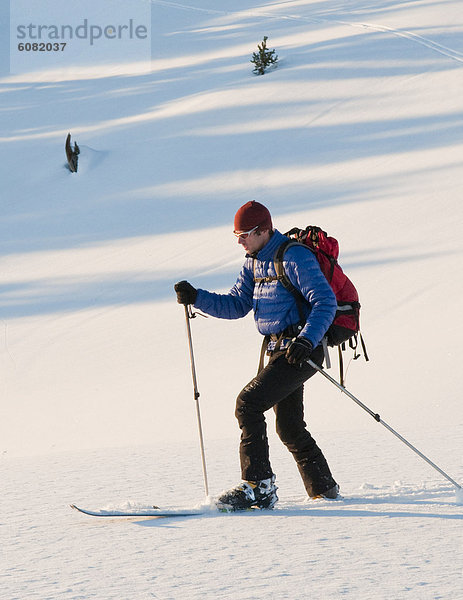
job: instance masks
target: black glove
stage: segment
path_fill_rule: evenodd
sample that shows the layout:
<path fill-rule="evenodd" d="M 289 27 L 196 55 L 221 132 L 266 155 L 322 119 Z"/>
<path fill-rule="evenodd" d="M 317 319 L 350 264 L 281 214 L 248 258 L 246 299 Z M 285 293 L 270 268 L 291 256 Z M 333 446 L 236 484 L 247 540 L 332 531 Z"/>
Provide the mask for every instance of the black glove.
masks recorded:
<path fill-rule="evenodd" d="M 177 295 L 177 303 L 185 305 L 192 305 L 195 303 L 197 295 L 197 291 L 189 282 L 185 281 L 180 281 L 174 285 L 174 289 Z"/>
<path fill-rule="evenodd" d="M 313 346 L 311 342 L 305 338 L 301 337 L 295 337 L 292 341 L 287 349 L 286 354 L 286 358 L 289 364 L 297 365 L 302 367 L 302 364 L 308 360 L 313 350 Z"/>

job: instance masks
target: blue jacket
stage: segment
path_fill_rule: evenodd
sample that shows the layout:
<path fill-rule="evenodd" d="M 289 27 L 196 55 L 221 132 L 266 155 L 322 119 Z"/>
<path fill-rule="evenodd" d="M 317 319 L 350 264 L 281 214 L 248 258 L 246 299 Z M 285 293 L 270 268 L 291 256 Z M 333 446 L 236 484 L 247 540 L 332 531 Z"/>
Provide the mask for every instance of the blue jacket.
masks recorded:
<path fill-rule="evenodd" d="M 258 331 L 264 335 L 282 332 L 287 326 L 299 324 L 299 314 L 294 296 L 277 281 L 254 283 L 254 264 L 255 259 L 255 278 L 263 278 L 269 276 L 276 276 L 273 260 L 276 250 L 287 238 L 276 230 L 269 241 L 258 253 L 256 259 L 248 255 L 235 284 L 227 294 L 218 294 L 198 289 L 195 307 L 212 316 L 228 319 L 243 318 L 252 308 Z M 292 246 L 285 252 L 283 264 L 286 274 L 292 283 L 308 301 L 307 308 L 306 322 L 300 334 L 311 342 L 314 348 L 319 344 L 333 320 L 337 307 L 337 303 L 334 293 L 322 272 L 316 259 L 311 251 L 301 246 Z"/>

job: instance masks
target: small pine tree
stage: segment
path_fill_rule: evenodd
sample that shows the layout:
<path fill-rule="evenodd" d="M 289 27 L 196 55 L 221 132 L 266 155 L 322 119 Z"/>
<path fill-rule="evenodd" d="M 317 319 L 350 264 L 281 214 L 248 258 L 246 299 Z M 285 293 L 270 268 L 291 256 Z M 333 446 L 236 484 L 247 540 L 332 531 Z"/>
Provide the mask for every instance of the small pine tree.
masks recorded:
<path fill-rule="evenodd" d="M 278 56 L 275 54 L 275 50 L 268 50 L 266 44 L 268 37 L 264 36 L 262 44 L 258 44 L 258 52 L 254 52 L 252 58 L 250 62 L 254 63 L 255 65 L 253 72 L 259 75 L 263 75 L 268 67 L 276 64 L 278 60 Z"/>

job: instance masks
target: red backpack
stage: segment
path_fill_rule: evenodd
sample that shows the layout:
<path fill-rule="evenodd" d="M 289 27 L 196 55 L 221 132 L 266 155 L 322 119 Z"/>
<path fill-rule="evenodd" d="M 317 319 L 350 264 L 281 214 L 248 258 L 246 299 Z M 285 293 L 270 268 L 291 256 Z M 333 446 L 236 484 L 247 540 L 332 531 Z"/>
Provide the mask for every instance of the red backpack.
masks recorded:
<path fill-rule="evenodd" d="M 284 234 L 291 239 L 279 247 L 274 258 L 274 263 L 277 277 L 284 287 L 294 295 L 302 320 L 304 313 L 302 307 L 306 301 L 301 294 L 292 284 L 284 271 L 283 258 L 288 247 L 301 244 L 311 250 L 316 257 L 322 271 L 336 296 L 338 307 L 335 317 L 326 334 L 326 341 L 329 346 L 338 346 L 339 350 L 340 372 L 341 385 L 343 385 L 343 369 L 342 352 L 347 341 L 354 352 L 354 360 L 360 356 L 357 351 L 359 339 L 361 344 L 365 360 L 369 360 L 363 338 L 360 332 L 360 324 L 359 320 L 360 306 L 358 293 L 352 282 L 344 273 L 337 261 L 339 254 L 339 245 L 336 239 L 327 235 L 320 227 L 309 226 L 304 229 L 294 228 Z"/>

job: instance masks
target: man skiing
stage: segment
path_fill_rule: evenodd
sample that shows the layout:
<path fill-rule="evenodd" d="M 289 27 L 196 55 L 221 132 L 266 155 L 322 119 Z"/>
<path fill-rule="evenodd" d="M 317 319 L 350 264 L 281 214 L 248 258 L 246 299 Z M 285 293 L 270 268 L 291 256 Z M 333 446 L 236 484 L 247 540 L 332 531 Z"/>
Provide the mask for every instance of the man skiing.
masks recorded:
<path fill-rule="evenodd" d="M 219 318 L 234 319 L 244 317 L 252 308 L 258 331 L 266 337 L 268 362 L 238 395 L 235 414 L 241 430 L 240 455 L 242 482 L 219 497 L 218 503 L 234 510 L 244 510 L 251 507 L 272 508 L 277 501 L 275 477 L 270 464 L 266 424 L 264 412 L 274 407 L 277 432 L 281 440 L 293 455 L 309 496 L 335 499 L 338 495 L 339 487 L 333 478 L 324 455 L 306 428 L 303 405 L 303 383 L 317 372 L 306 362 L 309 358 L 321 367 L 324 356 L 321 342 L 335 315 L 337 304 L 335 296 L 320 268 L 314 255 L 302 246 L 290 246 L 284 254 L 284 269 L 292 284 L 305 298 L 305 322 L 300 322 L 300 313 L 294 296 L 277 280 L 273 261 L 276 250 L 288 239 L 273 227 L 271 215 L 267 208 L 258 202 L 249 201 L 237 211 L 234 221 L 234 233 L 246 253 L 246 260 L 235 284 L 227 294 L 218 294 L 195 288 L 185 280 L 174 285 L 179 304 L 191 305 L 208 314 Z"/>

